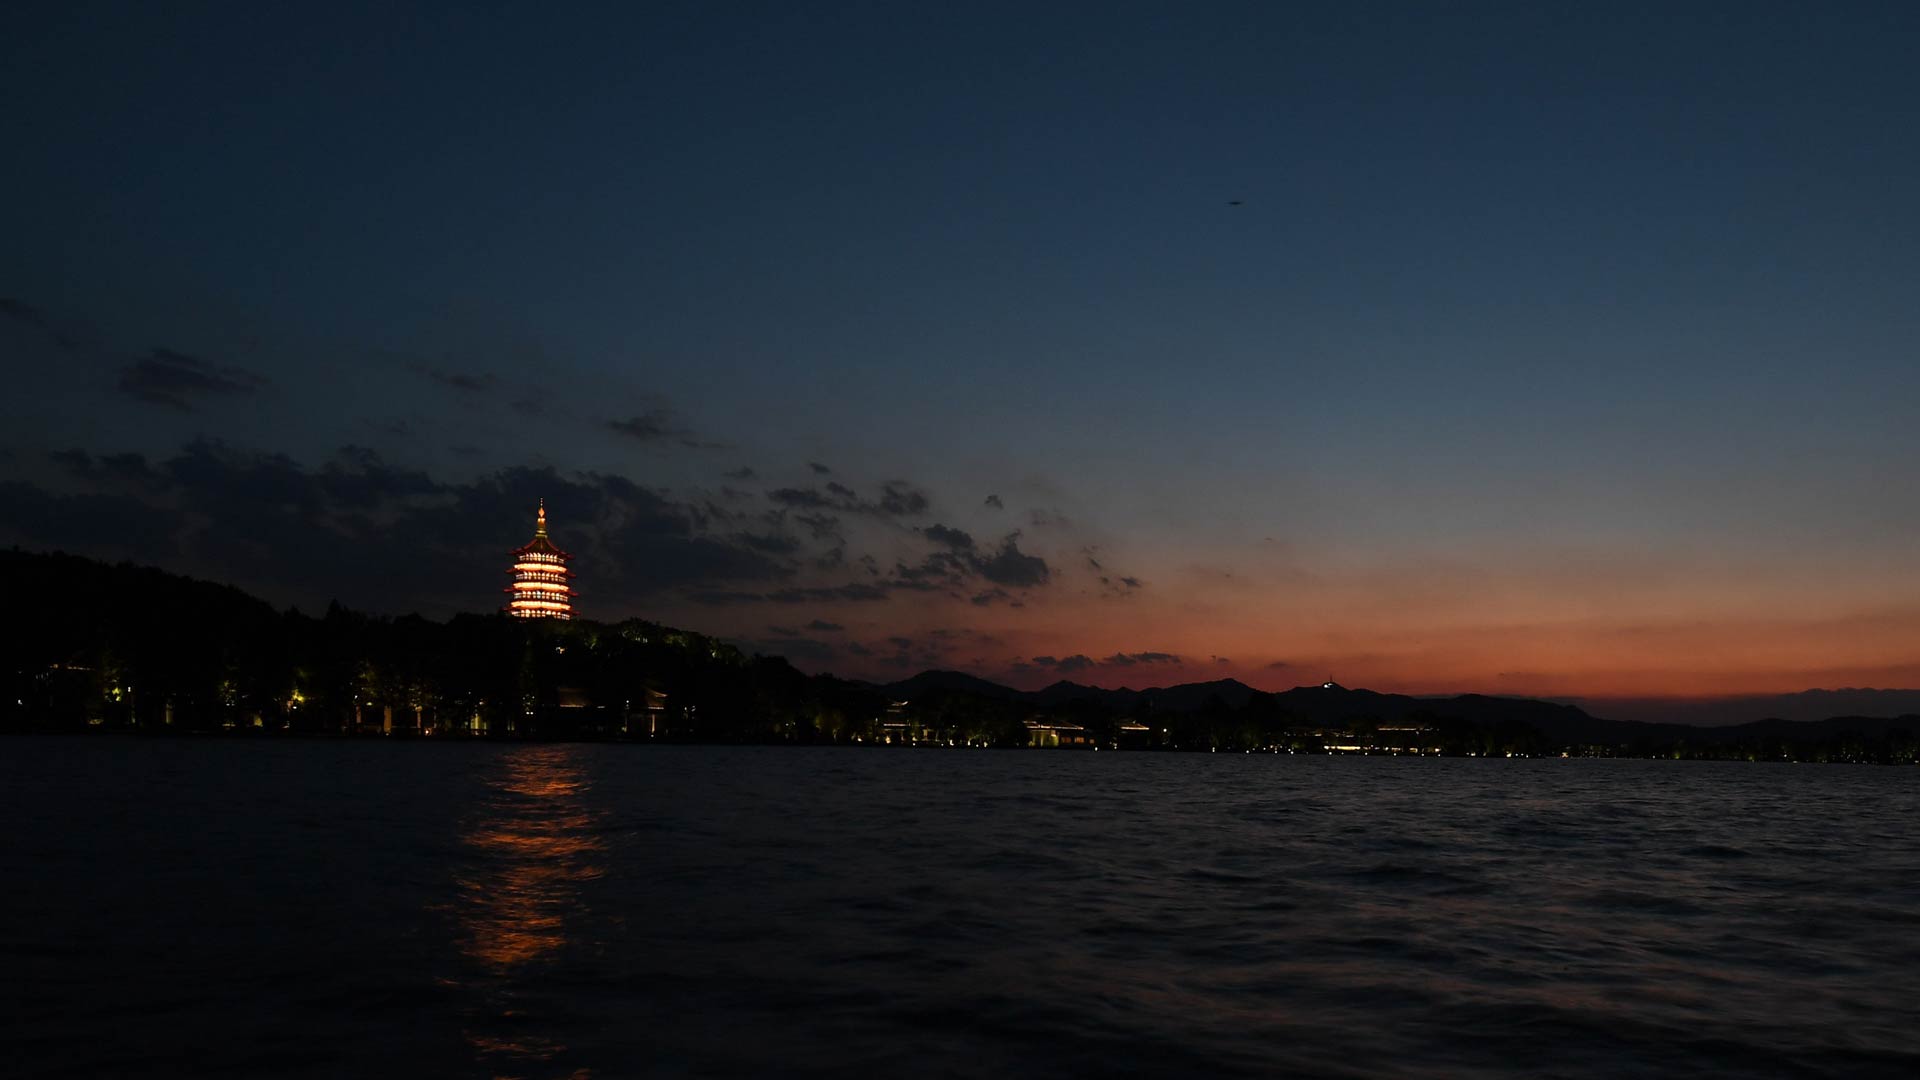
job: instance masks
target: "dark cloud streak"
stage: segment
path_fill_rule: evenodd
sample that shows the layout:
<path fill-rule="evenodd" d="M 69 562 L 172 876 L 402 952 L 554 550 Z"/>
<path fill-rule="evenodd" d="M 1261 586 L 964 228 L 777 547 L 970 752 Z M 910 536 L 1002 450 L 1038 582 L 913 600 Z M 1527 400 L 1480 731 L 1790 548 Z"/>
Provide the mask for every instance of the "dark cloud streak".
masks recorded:
<path fill-rule="evenodd" d="M 335 598 L 376 611 L 419 608 L 442 612 L 483 609 L 497 602 L 505 552 L 526 539 L 535 502 L 544 498 L 558 540 L 575 553 L 592 605 L 618 618 L 672 590 L 727 583 L 787 581 L 796 571 L 779 538 L 763 534 L 709 535 L 703 531 L 701 510 L 619 476 L 516 467 L 457 483 L 439 482 L 423 471 L 391 465 L 371 450 L 349 446 L 315 469 L 283 455 L 242 450 L 202 439 L 159 462 L 134 454 L 95 456 L 79 451 L 60 452 L 51 459 L 82 492 L 57 492 L 19 481 L 9 487 L 10 503 L 23 512 L 1 532 L 19 540 L 81 553 L 165 560 L 176 569 L 219 577 L 313 603 Z"/>
<path fill-rule="evenodd" d="M 264 377 L 237 367 L 219 365 L 162 347 L 155 347 L 145 356 L 121 369 L 117 385 L 122 394 L 136 401 L 191 412 L 205 399 L 251 396 L 269 384 Z"/>
<path fill-rule="evenodd" d="M 477 394 L 491 390 L 496 381 L 492 374 L 449 371 L 436 368 L 427 368 L 422 371 L 429 379 L 446 388 L 468 394 Z"/>
<path fill-rule="evenodd" d="M 659 444 L 672 443 L 691 449 L 728 449 L 727 444 L 699 438 L 681 422 L 672 410 L 663 406 L 657 406 L 623 419 L 608 420 L 604 425 L 607 429 L 628 439 L 645 444 Z"/>
<path fill-rule="evenodd" d="M 886 518 L 912 517 L 925 513 L 930 504 L 927 496 L 914 486 L 901 481 L 885 483 L 878 498 L 871 500 L 862 499 L 854 489 L 837 482 L 827 482 L 824 492 L 816 488 L 777 488 L 767 492 L 767 497 L 780 505 L 795 509 L 828 510 Z"/>

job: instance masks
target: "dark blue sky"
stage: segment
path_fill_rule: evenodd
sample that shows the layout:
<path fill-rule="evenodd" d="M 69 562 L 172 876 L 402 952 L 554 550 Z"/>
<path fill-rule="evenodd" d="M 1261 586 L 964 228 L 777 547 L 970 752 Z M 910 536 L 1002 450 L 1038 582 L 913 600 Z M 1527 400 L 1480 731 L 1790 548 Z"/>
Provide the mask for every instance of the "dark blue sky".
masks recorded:
<path fill-rule="evenodd" d="M 122 555 L 237 581 L 281 599 L 443 612 L 495 603 L 491 552 L 526 532 L 525 495 L 552 490 L 558 535 L 583 547 L 589 612 L 677 619 L 845 671 L 935 661 L 1021 677 L 1037 657 L 1177 655 L 1185 672 L 1342 668 L 1346 683 L 1568 692 L 1745 690 L 1920 676 L 1920 558 L 1914 554 L 1920 191 L 1920 10 L 1905 4 L 866 5 L 621 5 L 587 8 L 56 4 L 16 7 L 1 45 L 1 344 L 21 391 L 0 412 L 14 542 Z M 964 530 L 979 551 L 1041 560 L 1044 574 L 953 563 L 930 588 L 931 524 Z M 388 547 L 373 578 L 319 548 Z"/>

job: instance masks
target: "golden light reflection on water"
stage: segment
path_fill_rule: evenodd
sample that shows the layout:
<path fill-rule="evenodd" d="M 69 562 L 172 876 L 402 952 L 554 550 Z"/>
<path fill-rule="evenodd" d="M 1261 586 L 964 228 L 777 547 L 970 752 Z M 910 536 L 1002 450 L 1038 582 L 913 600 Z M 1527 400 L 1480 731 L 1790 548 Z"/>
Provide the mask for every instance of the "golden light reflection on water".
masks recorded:
<path fill-rule="evenodd" d="M 502 757 L 499 772 L 486 780 L 490 790 L 461 842 L 468 851 L 470 872 L 457 879 L 461 952 L 495 980 L 492 996 L 502 1001 L 487 1011 L 479 1026 L 496 1030 L 468 1032 L 468 1040 L 486 1064 L 496 1066 L 550 1060 L 567 1048 L 558 1040 L 538 1030 L 537 1020 L 512 1007 L 516 977 L 566 947 L 580 924 L 582 883 L 602 876 L 603 842 L 596 832 L 599 816 L 589 800 L 591 785 L 574 747 L 538 747 L 513 752 Z"/>

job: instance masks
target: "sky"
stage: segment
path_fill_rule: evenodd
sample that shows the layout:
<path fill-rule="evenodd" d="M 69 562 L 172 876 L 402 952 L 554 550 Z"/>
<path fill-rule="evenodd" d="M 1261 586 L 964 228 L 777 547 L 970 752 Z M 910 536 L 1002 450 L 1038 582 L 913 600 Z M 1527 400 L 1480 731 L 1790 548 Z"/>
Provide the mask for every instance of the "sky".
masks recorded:
<path fill-rule="evenodd" d="M 584 616 L 648 619 L 717 634 L 808 669 L 884 681 L 938 666 L 1032 687 L 1058 680 L 1135 687 L 1230 676 L 1270 690 L 1325 680 L 1412 693 L 1478 692 L 1566 697 L 1694 696 L 1920 684 L 1920 139 L 1920 9 L 1910 4 L 668 4 L 585 6 L 28 3 L 12 8 L 0 44 L 0 348 L 12 392 L 0 399 L 0 543 L 146 563 L 242 586 L 279 604 L 443 616 L 496 609 L 540 498 L 575 565 Z"/>

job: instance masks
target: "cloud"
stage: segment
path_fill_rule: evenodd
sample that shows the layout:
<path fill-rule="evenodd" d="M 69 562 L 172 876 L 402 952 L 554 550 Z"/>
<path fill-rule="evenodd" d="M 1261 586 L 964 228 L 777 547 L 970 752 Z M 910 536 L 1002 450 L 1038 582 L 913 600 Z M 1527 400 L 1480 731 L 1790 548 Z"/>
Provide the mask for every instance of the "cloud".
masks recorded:
<path fill-rule="evenodd" d="M 732 535 L 733 541 L 749 549 L 780 555 L 789 555 L 799 551 L 801 544 L 797 538 L 779 533 L 758 533 L 740 532 Z"/>
<path fill-rule="evenodd" d="M 1100 661 L 1100 665 L 1106 667 L 1129 667 L 1141 665 L 1172 664 L 1182 664 L 1182 658 L 1175 654 L 1160 652 L 1141 652 L 1137 653 L 1117 653 Z"/>
<path fill-rule="evenodd" d="M 815 619 L 807 624 L 806 629 L 817 632 L 840 632 L 845 628 L 840 624 L 820 619 Z"/>
<path fill-rule="evenodd" d="M 1002 589 L 974 590 L 970 601 L 983 607 L 1001 598 L 1022 606 L 1006 589 L 1029 589 L 1049 583 L 1052 574 L 1044 558 L 1024 552 L 1018 546 L 1018 531 L 1005 536 L 998 547 L 985 553 L 977 550 L 971 535 L 936 524 L 920 531 L 941 547 L 926 554 L 918 565 L 895 564 L 892 580 L 896 588 L 930 591 L 945 590 L 958 597 L 968 595 L 962 591 L 979 578 Z"/>
<path fill-rule="evenodd" d="M 661 408 L 632 416 L 627 419 L 608 421 L 606 426 L 611 430 L 638 441 L 649 442 L 677 438 L 683 433 L 668 410 Z"/>
<path fill-rule="evenodd" d="M 1004 509 L 1004 504 L 1000 497 L 996 494 L 991 494 L 986 497 L 984 504 L 985 507 L 998 510 Z"/>
<path fill-rule="evenodd" d="M 965 583 L 971 572 L 966 560 L 950 552 L 939 551 L 928 554 L 918 566 L 909 566 L 903 563 L 896 563 L 891 581 L 893 587 L 921 591 L 937 591 L 943 588 L 955 590 Z"/>
<path fill-rule="evenodd" d="M 831 662 L 838 652 L 832 644 L 800 636 L 776 636 L 768 638 L 746 639 L 738 642 L 745 650 L 764 656 L 781 656 L 818 666 Z"/>
<path fill-rule="evenodd" d="M 1267 670 L 1283 670 L 1293 667 L 1292 663 L 1282 660 L 1275 660 L 1263 666 Z"/>
<path fill-rule="evenodd" d="M 816 462 L 808 462 L 807 465 L 812 472 L 817 475 L 830 475 L 833 470 L 829 467 L 823 464 Z"/>
<path fill-rule="evenodd" d="M 24 482 L 0 482 L 0 502 L 7 506 L 9 522 L 0 528 L 0 534 L 34 546 L 64 549 L 106 558 L 132 557 L 147 560 L 178 558 L 188 521 L 185 515 L 167 508 L 154 506 L 132 495 L 93 492 L 55 493 Z"/>
<path fill-rule="evenodd" d="M 790 507 L 803 507 L 803 509 L 821 509 L 832 506 L 833 502 L 812 488 L 775 488 L 766 493 L 766 498 Z"/>
<path fill-rule="evenodd" d="M 73 352 L 79 348 L 79 344 L 71 334 L 60 326 L 46 311 L 32 304 L 10 297 L 0 297 L 0 318 L 18 323 L 50 338 L 53 343 L 63 351 Z"/>
<path fill-rule="evenodd" d="M 840 519 L 829 514 L 819 513 L 798 513 L 793 515 L 793 520 L 808 529 L 810 535 L 813 539 L 823 541 L 835 541 L 841 539 Z"/>
<path fill-rule="evenodd" d="M 356 421 L 370 431 L 390 438 L 417 441 L 420 433 L 419 425 L 413 420 L 406 418 L 391 418 L 385 419 L 361 418 Z M 460 452 L 459 448 L 455 447 L 453 452 Z"/>
<path fill-rule="evenodd" d="M 317 474 L 316 480 L 324 494 L 340 506 L 355 510 L 362 510 L 423 496 L 440 494 L 448 489 L 435 482 L 423 471 L 390 466 L 375 451 L 362 447 L 348 446 L 342 448 Z"/>
<path fill-rule="evenodd" d="M 96 456 L 76 449 L 52 452 L 47 455 L 48 459 L 61 467 L 63 471 L 94 486 L 125 491 L 128 487 L 151 485 L 159 481 L 159 476 L 142 455 L 134 453 L 121 453 Z"/>
<path fill-rule="evenodd" d="M 654 444 L 670 442 L 692 449 L 727 449 L 727 444 L 700 439 L 680 421 L 672 409 L 662 406 L 655 406 L 627 418 L 607 421 L 605 426 L 613 432 L 641 443 Z"/>
<path fill-rule="evenodd" d="M 191 412 L 202 399 L 252 395 L 269 384 L 264 377 L 236 367 L 218 365 L 162 347 L 154 347 L 148 355 L 123 368 L 118 379 L 118 389 L 133 400 Z"/>
<path fill-rule="evenodd" d="M 1062 658 L 1049 655 L 1034 656 L 1025 662 L 1017 662 L 1013 665 L 1016 670 L 1046 669 L 1062 674 L 1100 668 L 1127 668 L 1148 665 L 1180 665 L 1184 659 L 1177 654 L 1149 651 L 1133 653 L 1117 653 L 1097 661 L 1084 654 L 1076 654 Z"/>
<path fill-rule="evenodd" d="M 860 602 L 880 601 L 887 598 L 888 592 L 884 587 L 863 583 L 850 583 L 834 586 L 792 587 L 767 593 L 767 599 L 776 603 L 839 602 L 843 601 Z"/>
<path fill-rule="evenodd" d="M 883 490 L 879 505 L 881 512 L 892 516 L 910 516 L 924 513 L 928 508 L 930 502 L 924 493 L 906 484 L 890 482 L 883 486 Z"/>
<path fill-rule="evenodd" d="M 1100 595 L 1108 599 L 1123 598 L 1144 587 L 1144 583 L 1137 576 L 1121 575 L 1110 572 L 1099 556 L 1098 546 L 1081 548 L 1087 568 L 1093 571 L 1100 588 Z"/>
<path fill-rule="evenodd" d="M 883 647 L 875 646 L 871 652 L 880 655 L 880 663 L 901 670 L 923 670 L 947 666 L 954 647 L 947 639 L 950 635 L 935 632 L 929 635 L 930 641 L 895 635 L 884 640 Z"/>
<path fill-rule="evenodd" d="M 422 371 L 430 379 L 446 388 L 467 393 L 480 393 L 491 389 L 495 383 L 495 376 L 485 373 L 453 372 L 435 368 L 427 368 Z"/>
<path fill-rule="evenodd" d="M 22 301 L 9 297 L 0 297 L 0 316 L 20 322 L 37 329 L 46 330 L 51 328 L 50 320 L 42 309 Z"/>
<path fill-rule="evenodd" d="M 814 489 L 779 488 L 767 492 L 767 498 L 784 506 L 799 508 L 826 508 L 834 506 L 834 502 Z"/>
<path fill-rule="evenodd" d="M 1029 588 L 1045 584 L 1051 579 L 1051 571 L 1044 559 L 1021 551 L 1017 543 L 1019 532 L 1007 536 L 994 554 L 985 558 L 973 557 L 972 564 L 981 575 L 994 584 L 1014 588 Z"/>
<path fill-rule="evenodd" d="M 957 528 L 950 528 L 937 523 L 920 530 L 927 538 L 939 544 L 958 550 L 971 550 L 974 546 L 974 541 L 971 535 Z"/>
<path fill-rule="evenodd" d="M 737 606 L 764 603 L 766 598 L 763 593 L 739 590 L 719 589 L 692 589 L 683 594 L 690 601 L 704 606 L 717 607 Z"/>
<path fill-rule="evenodd" d="M 757 478 L 754 468 L 744 466 L 739 468 L 727 471 L 722 474 L 724 478 L 739 481 L 745 481 Z"/>
<path fill-rule="evenodd" d="M 886 585 L 854 582 L 827 586 L 793 586 L 767 591 L 721 590 L 695 589 L 686 594 L 690 601 L 709 606 L 728 606 L 762 603 L 789 604 L 810 604 L 884 601 L 891 593 Z"/>
<path fill-rule="evenodd" d="M 286 457 L 199 439 L 162 461 L 131 454 L 95 456 L 74 450 L 55 456 L 73 491 L 56 494 L 30 484 L 14 484 L 10 506 L 36 508 L 0 530 L 27 542 L 87 554 L 167 559 L 183 572 L 204 574 L 268 592 L 276 600 L 323 604 L 331 598 L 381 613 L 417 609 L 440 613 L 497 608 L 508 553 L 531 534 L 534 504 L 544 498 L 556 542 L 573 552 L 583 594 L 598 613 L 618 618 L 670 590 L 789 580 L 796 573 L 793 560 L 730 536 L 706 533 L 700 509 L 614 475 L 516 467 L 454 483 L 387 462 L 371 450 L 348 446 L 316 468 Z"/>
<path fill-rule="evenodd" d="M 874 580 L 836 585 L 797 586 L 766 592 L 700 589 L 689 595 L 696 602 L 715 606 L 747 603 L 866 602 L 881 600 L 894 592 L 941 593 L 984 607 L 1003 601 L 1013 607 L 1024 607 L 1024 600 L 1011 591 L 1034 588 L 1051 581 L 1051 573 L 1044 559 L 1018 548 L 1018 533 L 1008 534 L 992 552 L 975 551 L 972 538 L 963 532 L 937 525 L 919 531 L 943 546 L 926 554 L 918 565 L 896 562 L 891 572 L 883 575 L 871 555 L 860 555 L 859 562 Z M 791 555 L 798 549 L 785 533 L 736 533 L 730 539 L 741 547 L 777 555 Z M 816 564 L 822 569 L 835 569 L 847 562 L 843 546 L 834 549 Z M 993 588 L 980 588 L 977 583 L 983 580 Z"/>
<path fill-rule="evenodd" d="M 929 505 L 928 497 L 914 486 L 902 481 L 884 483 L 878 499 L 861 499 L 854 489 L 836 482 L 826 483 L 824 491 L 814 488 L 777 488 L 766 493 L 769 499 L 791 509 L 830 510 L 880 517 L 910 517 L 925 513 Z"/>

